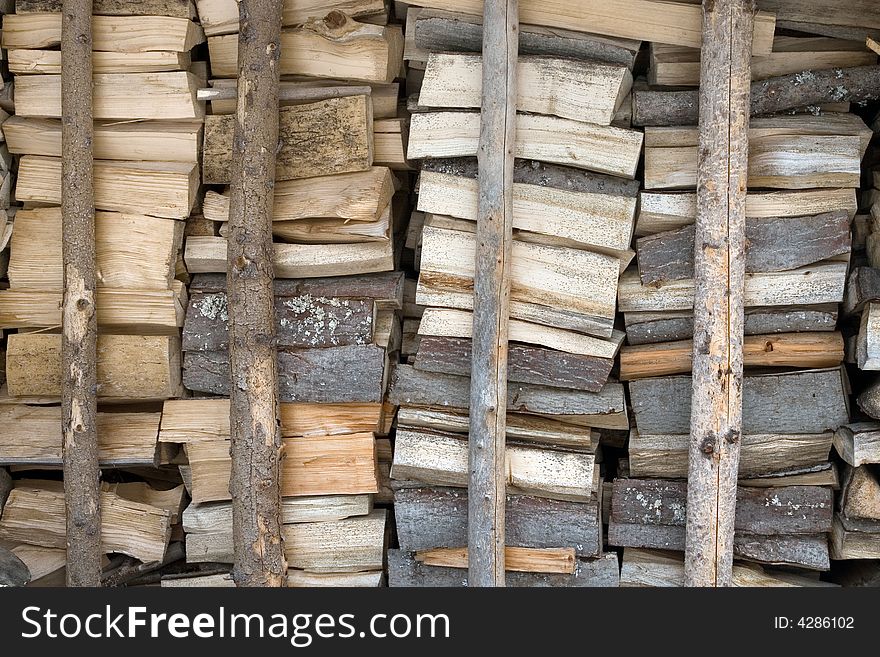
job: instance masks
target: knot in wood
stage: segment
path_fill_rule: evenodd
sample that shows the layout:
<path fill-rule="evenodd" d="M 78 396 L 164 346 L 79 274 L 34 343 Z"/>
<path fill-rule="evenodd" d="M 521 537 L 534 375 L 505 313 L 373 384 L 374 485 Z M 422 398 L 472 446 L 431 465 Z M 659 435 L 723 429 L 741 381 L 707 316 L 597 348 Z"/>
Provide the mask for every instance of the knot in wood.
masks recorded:
<path fill-rule="evenodd" d="M 76 42 L 83 45 L 88 45 L 90 41 L 90 37 L 88 35 L 84 34 L 81 33 L 76 36 Z"/>
<path fill-rule="evenodd" d="M 706 455 L 710 455 L 714 453 L 716 446 L 717 442 L 716 438 L 714 434 L 708 436 L 704 438 L 700 444 L 700 451 Z"/>
<path fill-rule="evenodd" d="M 345 26 L 347 22 L 347 16 L 342 11 L 334 10 L 327 15 L 324 19 L 324 23 L 330 28 L 337 28 Z"/>
<path fill-rule="evenodd" d="M 80 297 L 76 302 L 76 309 L 80 311 L 84 311 L 88 309 L 91 305 L 88 299 Z"/>
<path fill-rule="evenodd" d="M 730 428 L 725 434 L 725 439 L 728 444 L 734 445 L 740 442 L 741 432 L 738 430 Z"/>

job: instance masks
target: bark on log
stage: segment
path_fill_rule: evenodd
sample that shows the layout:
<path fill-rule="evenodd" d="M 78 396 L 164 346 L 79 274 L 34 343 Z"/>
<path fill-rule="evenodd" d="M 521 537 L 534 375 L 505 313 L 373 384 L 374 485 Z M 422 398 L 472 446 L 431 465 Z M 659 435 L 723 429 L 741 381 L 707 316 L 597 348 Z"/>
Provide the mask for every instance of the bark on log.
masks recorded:
<path fill-rule="evenodd" d="M 862 66 L 858 67 L 803 72 L 756 81 L 751 86 L 750 115 L 769 114 L 828 103 L 873 101 L 880 98 L 880 66 Z M 699 120 L 700 90 L 678 91 L 664 91 L 638 90 L 633 92 L 633 126 L 660 126 L 693 125 Z"/>
<path fill-rule="evenodd" d="M 280 478 L 281 442 L 276 354 L 272 256 L 272 219 L 275 167 L 279 125 L 278 98 L 282 0 L 251 0 L 240 3 L 238 102 L 233 150 L 227 267 L 229 302 L 229 359 L 233 383 L 230 387 L 230 426 L 232 469 L 229 486 L 233 501 L 234 580 L 237 586 L 284 586 L 287 565 L 282 547 Z"/>
<path fill-rule="evenodd" d="M 101 567 L 100 535 L 101 519 L 99 496 L 100 476 L 97 433 L 97 335 L 94 201 L 92 148 L 93 128 L 92 105 L 92 0 L 65 0 L 63 6 L 62 31 L 62 243 L 64 274 L 64 292 L 62 314 L 62 388 L 63 461 L 67 532 L 67 585 L 99 587 Z"/>
<path fill-rule="evenodd" d="M 693 387 L 690 432 L 688 503 L 686 536 L 685 581 L 686 586 L 730 586 L 732 575 L 734 525 L 740 435 L 742 431 L 743 343 L 743 301 L 745 270 L 745 209 L 748 154 L 748 95 L 755 0 L 706 0 L 703 9 L 703 44 L 701 49 L 700 146 L 697 187 L 697 213 L 695 243 L 695 273 Z"/>
<path fill-rule="evenodd" d="M 482 102 L 478 156 L 479 202 L 474 290 L 470 427 L 468 521 L 469 582 L 476 587 L 505 586 L 505 452 L 507 389 L 507 353 L 513 211 L 512 194 L 516 114 L 516 79 L 518 44 L 518 0 L 485 0 L 484 7 Z"/>

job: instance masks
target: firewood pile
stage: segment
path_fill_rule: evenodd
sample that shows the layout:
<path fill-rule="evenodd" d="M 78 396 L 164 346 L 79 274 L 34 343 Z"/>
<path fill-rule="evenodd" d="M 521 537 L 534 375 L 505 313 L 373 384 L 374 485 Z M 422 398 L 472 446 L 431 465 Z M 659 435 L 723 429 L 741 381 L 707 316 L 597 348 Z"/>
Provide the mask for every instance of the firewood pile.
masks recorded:
<path fill-rule="evenodd" d="M 280 49 L 279 128 L 272 218 L 275 328 L 281 426 L 281 533 L 289 586 L 459 586 L 468 585 L 468 443 L 478 215 L 483 23 L 481 0 L 284 0 Z M 505 519 L 508 586 L 679 586 L 683 583 L 691 417 L 699 126 L 701 8 L 694 2 L 520 1 L 510 287 Z M 93 20 L 95 225 L 98 323 L 97 399 L 105 585 L 233 586 L 230 394 L 246 385 L 230 374 L 230 325 L 237 321 L 226 292 L 238 89 L 239 9 L 236 0 L 138 0 L 124 16 L 96 1 Z M 746 217 L 743 415 L 735 523 L 733 583 L 739 586 L 858 585 L 880 581 L 880 378 L 880 231 L 880 46 L 880 9 L 870 0 L 829 7 L 817 0 L 759 0 L 754 33 Z M 64 271 L 62 256 L 61 19 L 59 0 L 19 0 L 2 15 L 3 85 L 0 89 L 0 383 L 0 552 L 14 553 L 38 584 L 64 583 L 65 499 L 62 477 L 61 336 Z"/>

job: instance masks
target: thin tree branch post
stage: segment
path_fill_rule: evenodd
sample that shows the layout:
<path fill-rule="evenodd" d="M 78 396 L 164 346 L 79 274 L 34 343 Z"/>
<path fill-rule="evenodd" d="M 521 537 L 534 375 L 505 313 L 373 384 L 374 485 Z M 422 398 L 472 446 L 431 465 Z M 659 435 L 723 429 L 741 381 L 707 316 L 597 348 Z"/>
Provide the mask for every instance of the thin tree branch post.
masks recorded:
<path fill-rule="evenodd" d="M 92 0 L 64 0 L 62 8 L 62 250 L 64 287 L 62 321 L 62 403 L 63 471 L 66 507 L 67 581 L 68 586 L 100 586 L 101 550 L 100 476 L 96 423 L 97 411 L 96 354 L 97 336 L 94 205 L 93 183 L 92 40 Z"/>
<path fill-rule="evenodd" d="M 516 71 L 518 51 L 518 0 L 484 0 L 482 109 L 478 162 L 479 191 L 473 325 L 473 344 L 470 407 L 468 544 L 469 585 L 477 587 L 504 586 L 505 516 L 506 483 L 505 448 L 507 393 L 507 354 L 512 232 L 512 190 L 514 159 L 516 98 Z"/>
<path fill-rule="evenodd" d="M 272 261 L 272 219 L 276 154 L 279 136 L 278 96 L 282 0 L 243 0 L 239 4 L 240 13 L 238 98 L 233 150 L 227 262 L 229 317 L 229 354 L 232 382 L 230 396 L 231 459 L 230 491 L 232 498 L 234 554 L 233 578 L 237 586 L 285 586 L 286 567 L 281 534 L 280 462 L 282 455 L 280 427 Z"/>
<path fill-rule="evenodd" d="M 743 297 L 745 266 L 745 203 L 747 176 L 751 42 L 755 9 L 754 0 L 704 0 L 699 123 L 700 131 L 695 252 L 695 294 L 692 411 L 690 429 L 685 571 L 686 586 L 726 586 L 731 585 L 733 552 L 734 517 L 742 415 L 743 355 Z"/>

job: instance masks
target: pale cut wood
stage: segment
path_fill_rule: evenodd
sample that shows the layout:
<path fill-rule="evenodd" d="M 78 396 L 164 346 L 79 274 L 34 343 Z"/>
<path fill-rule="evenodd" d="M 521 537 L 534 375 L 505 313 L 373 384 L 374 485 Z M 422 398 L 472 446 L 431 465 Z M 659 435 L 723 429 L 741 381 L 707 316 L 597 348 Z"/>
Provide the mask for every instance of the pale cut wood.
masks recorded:
<path fill-rule="evenodd" d="M 536 548 L 508 547 L 504 549 L 504 566 L 507 571 L 545 573 L 573 574 L 576 566 L 575 548 Z M 437 566 L 463 569 L 468 567 L 468 547 L 437 548 L 416 552 L 415 560 L 427 566 Z"/>
<path fill-rule="evenodd" d="M 95 212 L 96 279 L 98 288 L 123 288 L 139 290 L 171 290 L 177 256 L 182 244 L 183 222 L 142 215 L 105 212 Z M 17 211 L 8 274 L 12 290 L 62 291 L 63 286 L 62 243 L 62 210 L 54 207 Z"/>
<path fill-rule="evenodd" d="M 170 535 L 170 513 L 166 510 L 145 504 L 129 501 L 114 493 L 102 492 L 100 496 L 101 518 L 100 549 L 105 553 L 115 552 L 126 554 L 144 562 L 159 561 L 163 560 Z M 64 493 L 28 488 L 16 488 L 11 493 L 0 522 L 0 538 L 28 544 L 54 548 L 64 548 L 66 544 Z"/>
<path fill-rule="evenodd" d="M 403 49 L 403 35 L 399 25 L 380 26 L 356 22 L 339 11 L 332 11 L 324 16 L 310 20 L 302 25 L 283 30 L 281 34 L 281 51 L 279 68 L 280 74 L 388 83 L 394 81 L 400 72 Z M 209 56 L 213 75 L 220 77 L 232 77 L 237 76 L 238 36 L 230 35 L 208 37 Z"/>
<path fill-rule="evenodd" d="M 92 50 L 99 51 L 132 52 L 159 51 L 186 52 L 205 40 L 202 28 L 196 23 L 187 19 L 165 16 L 99 16 L 92 16 Z M 62 38 L 62 13 L 28 13 L 10 15 L 4 21 L 2 36 L 2 47 L 6 49 L 39 49 L 59 46 Z"/>
<path fill-rule="evenodd" d="M 204 115 L 204 106 L 196 100 L 196 92 L 199 85 L 198 80 L 193 74 L 183 71 L 177 72 L 143 73 L 102 73 L 93 75 L 94 119 L 116 119 L 120 120 L 137 119 L 201 119 Z M 36 75 L 32 76 L 19 76 L 15 85 L 15 107 L 17 115 L 34 117 L 61 118 L 61 75 Z"/>
<path fill-rule="evenodd" d="M 615 309 L 614 295 L 617 287 L 619 264 L 615 258 L 586 251 L 513 241 L 511 261 L 511 317 L 562 328 L 574 329 L 602 337 L 610 337 Z M 472 285 L 475 257 L 475 235 L 466 232 L 442 229 L 425 226 L 423 233 L 422 260 L 416 302 L 422 305 L 437 305 L 467 310 L 473 309 Z M 459 294 L 455 298 L 431 299 L 432 287 L 443 293 L 451 291 Z M 569 321 L 562 317 L 554 317 L 554 312 L 568 317 Z"/>
<path fill-rule="evenodd" d="M 880 490 L 880 483 L 871 467 L 846 467 L 845 469 L 838 507 L 846 520 L 853 524 L 858 523 L 866 528 L 880 530 Z"/>
<path fill-rule="evenodd" d="M 818 187 L 858 187 L 860 182 L 860 143 L 858 137 L 846 136 L 768 136 L 750 139 L 748 174 L 748 182 L 751 187 L 798 189 Z M 647 147 L 645 151 L 645 189 L 688 189 L 696 186 L 697 150 L 689 146 L 679 147 Z"/>
<path fill-rule="evenodd" d="M 554 499 L 585 502 L 596 499 L 597 491 L 594 470 L 596 466 L 594 455 L 557 451 L 510 445 L 505 451 L 505 482 L 509 491 Z M 434 486 L 466 487 L 468 483 L 468 444 L 461 436 L 413 429 L 402 429 L 397 432 L 391 475 L 392 479 L 417 481 Z"/>
<path fill-rule="evenodd" d="M 619 257 L 630 248 L 637 199 L 615 194 L 562 189 L 547 186 L 514 182 L 512 186 L 514 229 L 564 239 L 573 247 L 581 247 Z M 423 170 L 420 175 L 418 209 L 424 212 L 452 216 L 473 221 L 477 218 L 478 181 L 468 177 Z"/>
<path fill-rule="evenodd" d="M 372 493 L 377 492 L 375 440 L 372 433 L 308 437 L 289 437 L 283 439 L 285 457 L 281 463 L 281 497 L 292 496 L 336 495 Z M 229 453 L 229 443 L 225 441 L 188 442 L 186 449 L 192 471 L 191 497 L 194 503 L 230 500 L 229 477 L 232 465 Z"/>
<path fill-rule="evenodd" d="M 100 121 L 94 124 L 93 154 L 97 160 L 151 160 L 196 163 L 199 158 L 202 129 L 200 123 L 180 121 L 151 122 L 153 121 L 115 123 Z M 12 154 L 61 157 L 61 120 L 32 118 L 14 116 L 3 122 L 2 127 L 7 145 Z"/>
<path fill-rule="evenodd" d="M 547 26 L 632 39 L 680 45 L 697 48 L 701 45 L 701 12 L 698 6 L 649 0 L 617 0 L 611 8 L 601 0 L 578 0 L 574 1 L 554 0 L 523 0 L 518 17 L 522 23 Z M 755 18 L 755 36 L 752 48 L 755 54 L 771 53 L 775 19 L 772 14 L 761 12 Z M 430 8 L 478 15 L 482 14 L 482 3 L 478 0 L 421 0 L 417 3 L 413 0 L 412 4 Z"/>
<path fill-rule="evenodd" d="M 601 126 L 548 116 L 517 114 L 515 157 L 549 162 L 633 179 L 640 159 L 643 136 L 641 132 L 608 126 Z M 411 117 L 408 157 L 414 159 L 445 157 L 471 157 L 477 154 L 480 113 L 449 111 L 417 113 Z"/>
<path fill-rule="evenodd" d="M 369 170 L 373 163 L 373 144 L 371 107 L 366 96 L 350 96 L 283 108 L 279 109 L 279 138 L 281 146 L 276 156 L 275 175 L 278 181 Z M 203 172 L 203 182 L 207 184 L 229 184 L 233 163 L 233 134 L 236 123 L 235 115 L 212 115 L 206 117 L 205 126 Z"/>
<path fill-rule="evenodd" d="M 154 15 L 193 19 L 196 18 L 196 8 L 191 0 L 140 0 L 133 2 L 126 0 L 94 0 L 93 5 L 93 14 L 98 15 L 132 15 L 147 16 Z M 61 12 L 63 0 L 15 0 L 15 14 L 46 12 Z"/>
<path fill-rule="evenodd" d="M 860 325 L 857 341 L 857 362 L 860 370 L 880 370 L 880 345 L 877 340 L 880 336 L 880 303 L 867 303 L 861 314 Z"/>
<path fill-rule="evenodd" d="M 98 340 L 97 353 L 97 397 L 106 400 L 162 400 L 176 396 L 181 392 L 179 339 L 175 336 L 101 335 Z M 61 336 L 57 334 L 19 333 L 8 337 L 6 369 L 8 391 L 11 397 L 58 397 L 61 393 Z"/>
<path fill-rule="evenodd" d="M 880 41 L 875 40 L 870 37 L 867 37 L 866 42 L 867 47 L 876 54 L 880 56 Z"/>
<path fill-rule="evenodd" d="M 290 222 L 315 218 L 334 218 L 355 222 L 375 222 L 387 209 L 395 190 L 395 178 L 387 167 L 372 167 L 364 171 L 286 181 L 277 181 L 274 190 L 273 222 Z M 229 207 L 228 193 L 223 195 L 208 190 L 203 205 L 203 211 L 206 218 L 218 222 L 228 221 Z"/>
<path fill-rule="evenodd" d="M 780 306 L 840 303 L 843 299 L 848 265 L 844 262 L 826 261 L 784 272 L 766 272 L 745 274 L 744 302 L 746 307 L 763 306 Z M 689 310 L 693 309 L 694 289 L 694 279 L 681 280 L 658 285 L 642 286 L 637 271 L 630 269 L 620 277 L 618 303 L 620 312 Z"/>
<path fill-rule="evenodd" d="M 95 205 L 98 209 L 179 219 L 187 217 L 195 204 L 199 183 L 199 168 L 195 163 L 98 160 L 94 162 L 94 179 Z M 28 155 L 19 159 L 19 171 L 16 188 L 16 197 L 18 201 L 48 204 L 60 204 L 62 191 L 61 159 Z"/>
<path fill-rule="evenodd" d="M 839 456 L 851 466 L 858 467 L 865 464 L 880 463 L 880 424 L 869 422 L 862 422 L 839 427 L 834 433 L 834 446 Z"/>
<path fill-rule="evenodd" d="M 506 434 L 509 438 L 531 443 L 556 445 L 578 450 L 595 451 L 599 441 L 600 431 L 568 424 L 553 419 L 508 412 Z M 403 406 L 399 408 L 397 415 L 398 426 L 429 429 L 452 433 L 467 433 L 469 424 L 468 413 L 463 409 L 427 408 Z"/>
<path fill-rule="evenodd" d="M 289 524 L 282 527 L 284 554 L 290 567 L 305 569 L 316 573 L 373 571 L 382 568 L 383 563 L 386 510 L 375 510 L 367 516 L 350 518 L 339 521 Z M 233 541 L 231 532 L 217 532 L 210 534 L 192 534 L 187 536 L 187 559 L 188 563 L 211 562 L 232 562 Z"/>
<path fill-rule="evenodd" d="M 373 510 L 370 495 L 336 495 L 332 496 L 290 497 L 282 499 L 282 524 L 309 522 L 337 521 L 354 516 L 365 516 Z M 203 504 L 190 504 L 183 513 L 183 529 L 187 534 L 210 533 L 229 530 L 232 525 L 232 503 L 219 502 Z"/>
<path fill-rule="evenodd" d="M 680 587 L 684 585 L 685 577 L 684 562 L 680 555 L 666 551 L 625 548 L 623 555 L 620 578 L 620 587 Z M 738 587 L 831 587 L 836 585 L 811 578 L 786 572 L 769 572 L 757 565 L 739 563 L 735 563 L 732 568 L 731 586 Z"/>
<path fill-rule="evenodd" d="M 601 125 L 609 125 L 632 85 L 632 77 L 627 67 L 544 57 L 527 56 L 518 58 L 516 107 L 518 111 L 548 115 Z M 419 97 L 419 105 L 430 108 L 479 108 L 481 104 L 480 82 L 482 78 L 482 59 L 480 55 L 448 54 L 431 53 Z"/>
<path fill-rule="evenodd" d="M 743 407 L 744 411 L 742 431 L 744 435 L 770 433 L 820 433 L 835 429 L 849 422 L 847 403 L 848 387 L 844 379 L 845 373 L 839 368 L 824 370 L 808 370 L 789 373 L 749 376 L 744 378 Z M 645 434 L 688 434 L 691 411 L 689 394 L 693 385 L 691 377 L 676 376 L 636 380 L 629 384 L 630 397 L 638 429 Z"/>
<path fill-rule="evenodd" d="M 384 575 L 381 570 L 352 573 L 316 573 L 300 570 L 288 570 L 286 584 L 288 588 L 318 588 L 322 587 L 333 588 L 345 587 L 374 588 L 382 586 Z M 235 587 L 230 574 L 216 574 L 175 577 L 163 577 L 159 586 L 173 588 L 210 588 Z"/>
<path fill-rule="evenodd" d="M 59 465 L 62 461 L 61 408 L 56 406 L 38 406 L 10 405 L 0 408 L 0 420 L 7 428 L 0 435 L 0 464 Z M 104 413 L 96 414 L 96 423 L 98 435 L 98 460 L 103 467 L 117 467 L 127 465 L 154 465 L 160 418 L 160 413 Z"/>
<path fill-rule="evenodd" d="M 831 556 L 836 560 L 859 559 L 880 559 L 880 532 L 866 532 L 854 530 L 846 527 L 846 518 L 840 514 L 836 514 L 831 534 Z"/>
<path fill-rule="evenodd" d="M 744 338 L 743 345 L 743 364 L 747 367 L 786 367 L 825 368 L 840 365 L 844 357 L 844 340 L 839 332 L 817 334 L 786 333 L 770 335 L 751 335 Z M 690 372 L 692 368 L 693 340 L 682 341 L 623 347 L 621 351 L 619 379 L 623 381 Z"/>
<path fill-rule="evenodd" d="M 609 341 L 582 334 L 515 320 L 509 320 L 509 341 L 539 345 L 552 349 L 576 354 L 614 359 L 626 335 L 621 331 L 615 331 Z M 470 338 L 472 334 L 472 313 L 452 309 L 426 308 L 417 331 L 421 335 L 444 337 Z"/>
<path fill-rule="evenodd" d="M 191 64 L 190 53 L 164 51 L 126 53 L 124 52 L 92 52 L 94 73 L 138 73 L 180 71 L 188 70 Z M 61 52 L 54 50 L 11 50 L 6 53 L 10 72 L 17 75 L 26 74 L 42 74 L 57 75 L 61 73 Z"/>
<path fill-rule="evenodd" d="M 394 269 L 392 240 L 355 244 L 321 245 L 274 244 L 273 266 L 277 278 L 300 278 L 365 274 L 390 271 Z M 189 237 L 186 242 L 184 259 L 189 273 L 203 273 L 222 272 L 225 268 L 226 239 L 218 237 Z"/>
<path fill-rule="evenodd" d="M 742 479 L 748 477 L 754 478 L 774 472 L 812 467 L 828 460 L 833 434 L 827 432 L 818 434 L 749 434 L 743 436 L 738 476 Z M 638 478 L 686 478 L 688 470 L 688 435 L 645 435 L 634 429 L 630 433 L 628 447 L 629 475 Z"/>
<path fill-rule="evenodd" d="M 308 404 L 286 403 L 280 405 L 281 432 L 283 437 L 305 436 L 310 437 L 377 432 L 381 413 L 381 405 L 377 403 L 335 404 Z M 169 400 L 164 403 L 159 442 L 186 443 L 208 441 L 224 441 L 229 439 L 228 399 L 191 400 Z"/>
<path fill-rule="evenodd" d="M 323 18 L 329 12 L 333 10 L 342 12 L 353 18 L 381 20 L 385 18 L 386 8 L 384 0 L 283 0 L 282 9 L 282 25 L 286 26 L 302 24 L 312 18 Z M 208 35 L 234 33 L 239 31 L 239 14 L 235 0 L 196 0 L 200 22 Z"/>
<path fill-rule="evenodd" d="M 32 582 L 58 571 L 66 566 L 66 550 L 58 548 L 47 548 L 22 544 L 11 550 L 27 567 L 30 572 Z"/>
<path fill-rule="evenodd" d="M 746 217 L 755 218 L 808 216 L 845 209 L 852 220 L 857 210 L 856 192 L 852 189 L 837 189 L 805 190 L 762 192 L 750 192 L 746 198 Z M 680 228 L 694 223 L 696 215 L 696 193 L 672 193 L 642 192 L 640 196 L 639 213 L 635 231 L 637 237 Z"/>
<path fill-rule="evenodd" d="M 545 417 L 585 427 L 616 429 L 628 429 L 629 425 L 626 417 L 626 404 L 623 385 L 618 383 L 607 383 L 599 393 L 593 393 L 527 384 L 511 384 L 508 396 L 508 411 Z M 388 397 L 389 401 L 399 406 L 414 406 L 434 408 L 469 409 L 469 382 L 467 377 L 423 372 L 408 365 L 400 365 L 395 369 Z"/>

